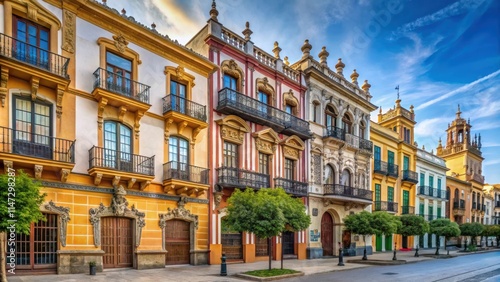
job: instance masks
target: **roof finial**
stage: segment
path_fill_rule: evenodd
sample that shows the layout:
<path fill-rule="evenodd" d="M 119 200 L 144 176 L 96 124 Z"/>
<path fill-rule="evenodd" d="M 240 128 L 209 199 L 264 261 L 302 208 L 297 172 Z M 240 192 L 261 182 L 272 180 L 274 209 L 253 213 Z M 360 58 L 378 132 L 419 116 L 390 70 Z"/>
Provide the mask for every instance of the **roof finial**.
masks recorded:
<path fill-rule="evenodd" d="M 339 57 L 338 62 L 335 66 L 336 70 L 337 70 L 337 74 L 344 76 L 343 75 L 343 69 L 345 66 L 344 62 L 343 64 L 341 57 L 340 59 Z"/>
<path fill-rule="evenodd" d="M 216 4 L 215 0 L 213 0 L 212 4 L 212 8 L 209 13 L 209 14 L 212 20 L 217 21 L 218 21 L 217 17 L 219 13 L 218 12 L 216 8 Z"/>
<path fill-rule="evenodd" d="M 460 104 L 458 104 L 458 108 L 456 114 L 456 119 L 460 119 L 461 118 L 460 113 L 461 115 Z"/>
<path fill-rule="evenodd" d="M 397 89 L 397 100 L 400 100 L 399 86 L 398 84 L 395 88 L 396 91 Z"/>
<path fill-rule="evenodd" d="M 250 28 L 250 23 L 247 21 L 245 24 L 246 29 L 242 31 L 244 32 L 242 32 L 245 37 L 245 41 L 250 41 L 251 37 L 249 36 L 253 33 L 252 30 Z"/>

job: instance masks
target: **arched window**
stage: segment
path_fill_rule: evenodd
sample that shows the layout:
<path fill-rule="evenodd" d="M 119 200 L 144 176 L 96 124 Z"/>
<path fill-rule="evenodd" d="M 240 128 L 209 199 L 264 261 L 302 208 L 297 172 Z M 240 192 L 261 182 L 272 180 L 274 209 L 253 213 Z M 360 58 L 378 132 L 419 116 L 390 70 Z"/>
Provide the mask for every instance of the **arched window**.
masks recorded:
<path fill-rule="evenodd" d="M 132 130 L 127 126 L 121 123 L 114 121 L 104 121 L 104 145 L 106 166 L 126 171 L 130 171 L 133 169 L 132 164 Z"/>
<path fill-rule="evenodd" d="M 458 143 L 462 143 L 463 141 L 463 130 L 459 130 L 458 133 L 457 141 Z"/>
<path fill-rule="evenodd" d="M 454 194 L 454 201 L 457 202 L 459 201 L 459 190 L 460 189 L 456 188 Z"/>
<path fill-rule="evenodd" d="M 320 119 L 319 114 L 320 114 L 319 110 L 320 106 L 319 102 L 315 101 L 313 101 L 312 106 L 313 106 L 312 115 L 312 121 L 314 122 L 318 122 Z"/>
<path fill-rule="evenodd" d="M 352 123 L 351 119 L 347 113 L 343 116 L 342 121 L 342 129 L 343 129 L 345 133 L 352 133 Z"/>
<path fill-rule="evenodd" d="M 224 88 L 228 88 L 236 91 L 238 90 L 237 83 L 238 79 L 235 77 L 231 75 L 225 73 L 223 79 L 223 86 Z"/>
<path fill-rule="evenodd" d="M 325 125 L 327 128 L 327 130 L 331 129 L 337 125 L 337 115 L 334 108 L 330 105 L 328 105 L 325 110 Z"/>
<path fill-rule="evenodd" d="M 330 165 L 326 165 L 325 168 L 325 176 L 324 183 L 327 184 L 335 184 L 335 172 L 332 166 Z"/>
<path fill-rule="evenodd" d="M 169 161 L 177 162 L 183 164 L 189 164 L 189 143 L 186 139 L 175 136 L 171 136 L 169 139 Z"/>
<path fill-rule="evenodd" d="M 366 127 L 364 121 L 361 121 L 359 127 L 359 137 L 365 139 L 366 139 L 365 136 Z"/>
<path fill-rule="evenodd" d="M 343 185 L 347 186 L 351 186 L 351 176 L 350 172 L 346 169 L 345 168 L 342 172 L 340 179 L 340 184 Z"/>

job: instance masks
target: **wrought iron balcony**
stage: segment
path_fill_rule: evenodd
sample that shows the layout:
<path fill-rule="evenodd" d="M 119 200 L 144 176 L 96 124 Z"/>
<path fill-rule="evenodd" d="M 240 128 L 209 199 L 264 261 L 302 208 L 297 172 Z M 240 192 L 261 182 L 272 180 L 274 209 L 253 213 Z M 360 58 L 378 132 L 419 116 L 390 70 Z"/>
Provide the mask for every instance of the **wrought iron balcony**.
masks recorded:
<path fill-rule="evenodd" d="M 240 116 L 246 120 L 250 121 L 273 128 L 276 132 L 288 135 L 296 135 L 303 139 L 307 139 L 311 138 L 311 134 L 309 130 L 309 122 L 266 104 L 250 97 L 228 88 L 224 88 L 218 92 L 218 102 L 217 111 L 227 114 L 234 114 Z"/>
<path fill-rule="evenodd" d="M 95 78 L 94 83 L 94 90 L 98 88 L 103 89 L 108 91 L 119 95 L 123 97 L 129 98 L 142 103 L 149 104 L 150 102 L 150 86 L 143 84 L 125 77 L 119 74 L 106 70 L 102 68 L 98 68 L 93 74 Z"/>
<path fill-rule="evenodd" d="M 371 201 L 373 192 L 369 190 L 365 189 L 356 188 L 348 186 L 337 184 L 325 184 L 323 185 L 324 189 L 324 195 L 331 195 L 347 197 L 352 198 L 356 198 L 363 199 L 369 201 Z"/>
<path fill-rule="evenodd" d="M 374 201 L 373 210 L 374 211 L 384 211 L 397 213 L 398 211 L 398 203 L 394 202 L 380 201 Z"/>
<path fill-rule="evenodd" d="M 307 196 L 308 190 L 308 183 L 282 178 L 274 178 L 274 186 L 277 187 L 281 187 L 289 194 L 294 195 L 292 196 L 302 197 Z"/>
<path fill-rule="evenodd" d="M 132 173 L 142 174 L 152 176 L 154 175 L 154 157 L 149 157 L 107 149 L 101 147 L 93 146 L 89 151 L 89 169 L 96 168 L 103 168 Z"/>
<path fill-rule="evenodd" d="M 418 175 L 416 172 L 409 170 L 402 170 L 402 180 L 405 181 L 413 183 L 418 183 Z"/>
<path fill-rule="evenodd" d="M 472 210 L 476 210 L 477 203 L 475 202 L 473 202 L 472 205 Z"/>
<path fill-rule="evenodd" d="M 328 127 L 325 129 L 325 133 L 324 137 L 332 137 L 340 140 L 345 141 L 345 133 L 343 129 L 336 127 Z"/>
<path fill-rule="evenodd" d="M 387 175 L 392 177 L 396 178 L 400 175 L 398 173 L 399 171 L 399 166 L 395 164 L 391 163 L 388 163 L 387 166 Z"/>
<path fill-rule="evenodd" d="M 163 180 L 173 179 L 203 184 L 208 184 L 209 171 L 208 169 L 190 165 L 188 164 L 182 163 L 175 161 L 164 163 L 163 168 Z"/>
<path fill-rule="evenodd" d="M 223 187 L 245 188 L 247 187 L 255 189 L 266 188 L 270 188 L 270 177 L 268 174 L 264 174 L 233 167 L 220 167 L 215 171 L 217 171 L 218 179 L 217 183 Z"/>
<path fill-rule="evenodd" d="M 465 209 L 465 202 L 464 200 L 460 200 L 457 202 L 456 200 L 453 204 L 453 209 Z"/>
<path fill-rule="evenodd" d="M 423 195 L 437 198 L 446 199 L 446 190 L 445 190 L 434 188 L 427 186 L 420 186 L 419 185 L 418 190 L 419 195 Z"/>
<path fill-rule="evenodd" d="M 373 149 L 373 145 L 372 141 L 367 140 L 357 136 L 347 133 L 345 135 L 345 140 L 347 144 L 355 148 L 366 151 L 372 153 Z"/>
<path fill-rule="evenodd" d="M 14 154 L 19 155 L 32 157 L 68 163 L 75 163 L 74 145 L 76 141 L 67 140 L 44 135 L 36 134 L 32 132 L 22 131 L 4 127 L 0 127 L 0 153 Z"/>
<path fill-rule="evenodd" d="M 412 206 L 400 206 L 402 207 L 401 214 L 414 214 L 415 212 L 415 208 Z"/>
<path fill-rule="evenodd" d="M 388 166 L 387 162 L 386 162 L 379 160 L 374 160 L 374 170 L 373 172 L 378 174 L 387 175 L 388 173 Z"/>
<path fill-rule="evenodd" d="M 179 113 L 196 119 L 201 121 L 206 122 L 207 118 L 206 110 L 206 106 L 190 101 L 182 97 L 172 94 L 170 94 L 163 98 L 163 115 L 171 111 Z"/>
<path fill-rule="evenodd" d="M 69 62 L 69 58 L 64 57 L 34 45 L 32 45 L 4 34 L 0 34 L 0 56 L 6 57 L 18 61 L 22 62 L 64 78 L 69 79 L 67 72 Z"/>

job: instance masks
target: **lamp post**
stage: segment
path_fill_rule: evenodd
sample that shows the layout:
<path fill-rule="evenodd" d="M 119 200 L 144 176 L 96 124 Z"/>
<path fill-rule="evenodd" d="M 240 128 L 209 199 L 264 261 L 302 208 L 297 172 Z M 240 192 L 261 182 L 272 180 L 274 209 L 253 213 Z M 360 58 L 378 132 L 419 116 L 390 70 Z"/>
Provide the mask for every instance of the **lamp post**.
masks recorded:
<path fill-rule="evenodd" d="M 397 244 L 395 241 L 394 248 L 393 256 L 392 260 L 397 260 L 396 254 Z"/>
<path fill-rule="evenodd" d="M 338 266 L 344 266 L 343 259 L 343 254 L 341 242 L 338 242 L 339 248 L 339 259 Z"/>
<path fill-rule="evenodd" d="M 221 267 L 220 276 L 227 276 L 227 272 L 226 257 L 225 253 L 222 253 L 221 262 Z"/>
<path fill-rule="evenodd" d="M 417 241 L 417 244 L 416 251 L 414 256 L 417 257 L 419 257 L 419 252 L 418 254 L 419 248 L 419 244 Z"/>
<path fill-rule="evenodd" d="M 465 239 L 464 252 L 468 251 L 467 250 L 467 238 Z"/>

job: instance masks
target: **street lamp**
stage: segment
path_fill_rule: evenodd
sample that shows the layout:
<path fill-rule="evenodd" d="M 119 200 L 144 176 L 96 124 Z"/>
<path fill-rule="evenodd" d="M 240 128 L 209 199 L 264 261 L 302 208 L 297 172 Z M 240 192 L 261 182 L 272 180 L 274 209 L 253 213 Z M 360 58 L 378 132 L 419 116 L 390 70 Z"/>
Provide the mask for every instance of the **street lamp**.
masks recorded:
<path fill-rule="evenodd" d="M 397 244 L 395 241 L 394 248 L 393 256 L 392 260 L 397 260 L 396 254 Z"/>
<path fill-rule="evenodd" d="M 343 259 L 343 254 L 341 242 L 338 242 L 339 248 L 339 259 L 338 266 L 344 266 Z"/>

